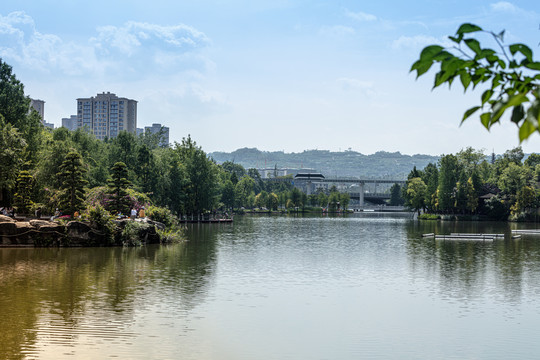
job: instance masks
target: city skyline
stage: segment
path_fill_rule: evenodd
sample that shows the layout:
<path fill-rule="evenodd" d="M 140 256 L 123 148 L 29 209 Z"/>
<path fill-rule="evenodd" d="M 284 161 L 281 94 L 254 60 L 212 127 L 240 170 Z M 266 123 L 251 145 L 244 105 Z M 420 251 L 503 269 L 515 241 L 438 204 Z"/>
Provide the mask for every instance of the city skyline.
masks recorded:
<path fill-rule="evenodd" d="M 310 149 L 344 150 L 348 148 L 366 154 L 382 151 L 433 154 L 454 153 L 468 146 L 500 153 L 519 145 L 516 127 L 507 121 L 488 132 L 474 115 L 460 127 L 463 112 L 479 102 L 481 90 L 465 94 L 457 87 L 432 89 L 433 75 L 417 79 L 408 71 L 423 47 L 431 43 L 448 44 L 447 36 L 454 34 L 460 23 L 471 22 L 493 31 L 506 30 L 506 44 L 520 42 L 530 45 L 538 61 L 540 12 L 534 1 L 423 2 L 407 3 L 392 1 L 364 4 L 348 0 L 337 4 L 325 1 L 231 2 L 202 1 L 197 3 L 157 1 L 150 4 L 140 1 L 106 3 L 99 0 L 85 8 L 85 21 L 77 15 L 81 5 L 61 1 L 44 3 L 32 0 L 22 3 L 7 3 L 0 12 L 0 57 L 11 66 L 18 79 L 24 83 L 26 95 L 46 101 L 45 120 L 61 127 L 61 119 L 74 114 L 73 98 L 108 91 L 138 101 L 138 123 L 160 123 L 170 128 L 171 143 L 189 135 L 206 151 L 231 151 L 245 147 L 271 151 L 299 152 Z M 540 148 L 540 136 L 537 132 L 523 144 L 524 151 L 530 153 Z"/>

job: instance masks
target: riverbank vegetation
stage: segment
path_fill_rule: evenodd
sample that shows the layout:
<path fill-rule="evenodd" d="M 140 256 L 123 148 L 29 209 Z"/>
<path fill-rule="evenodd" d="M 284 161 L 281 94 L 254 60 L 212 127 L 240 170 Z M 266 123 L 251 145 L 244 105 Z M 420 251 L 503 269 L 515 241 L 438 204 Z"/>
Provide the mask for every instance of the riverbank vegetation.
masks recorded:
<path fill-rule="evenodd" d="M 437 164 L 431 163 L 422 170 L 413 169 L 403 190 L 403 195 L 407 206 L 420 212 L 437 215 L 455 215 L 461 218 L 473 217 L 476 219 L 480 217 L 494 220 L 539 221 L 540 195 L 540 154 L 532 153 L 523 161 L 525 155 L 520 147 L 505 152 L 502 156 L 496 157 L 492 155 L 491 160 L 481 151 L 468 148 L 455 154 L 443 155 Z M 435 218 L 425 214 L 424 218 Z"/>

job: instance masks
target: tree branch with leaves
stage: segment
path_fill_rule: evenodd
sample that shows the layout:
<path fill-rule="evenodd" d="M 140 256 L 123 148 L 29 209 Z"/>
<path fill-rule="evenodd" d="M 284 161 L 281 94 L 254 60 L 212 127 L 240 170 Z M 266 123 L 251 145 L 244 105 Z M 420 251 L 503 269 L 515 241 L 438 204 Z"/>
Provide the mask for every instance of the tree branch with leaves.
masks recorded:
<path fill-rule="evenodd" d="M 465 111 L 461 123 L 481 109 L 480 121 L 488 130 L 495 124 L 499 122 L 504 113 L 511 110 L 510 121 L 517 125 L 520 142 L 527 139 L 535 132 L 540 132 L 540 62 L 534 60 L 532 50 L 526 45 L 519 43 L 504 46 L 504 37 L 505 31 L 498 33 L 487 31 L 476 25 L 465 23 L 460 26 L 454 36 L 448 36 L 454 46 L 446 47 L 438 45 L 431 45 L 424 48 L 420 53 L 420 57 L 412 66 L 410 72 L 416 71 L 417 78 L 425 74 L 436 63 L 440 64 L 440 69 L 435 75 L 433 89 L 445 83 L 450 86 L 458 77 L 465 92 L 481 84 L 486 84 L 487 88 L 481 95 L 480 104 Z M 485 33 L 490 35 L 497 50 L 482 46 L 480 42 L 471 35 Z"/>

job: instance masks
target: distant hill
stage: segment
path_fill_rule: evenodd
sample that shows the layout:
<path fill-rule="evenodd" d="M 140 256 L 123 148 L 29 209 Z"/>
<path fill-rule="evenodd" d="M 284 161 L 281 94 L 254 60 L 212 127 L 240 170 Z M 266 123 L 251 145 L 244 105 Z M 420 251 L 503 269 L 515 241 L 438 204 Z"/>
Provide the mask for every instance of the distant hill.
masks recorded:
<path fill-rule="evenodd" d="M 365 155 L 354 151 L 334 152 L 326 150 L 307 150 L 300 153 L 285 153 L 281 151 L 271 152 L 259 150 L 255 148 L 242 148 L 230 153 L 222 152 L 213 152 L 208 155 L 220 164 L 226 161 L 231 161 L 247 168 L 275 168 L 302 168 L 306 169 L 310 168 L 320 172 L 328 178 L 335 177 L 354 177 L 377 178 L 405 179 L 414 166 L 421 170 L 430 162 L 437 163 L 439 156 L 425 155 L 404 155 L 399 152 L 387 152 L 381 151 L 371 155 Z"/>

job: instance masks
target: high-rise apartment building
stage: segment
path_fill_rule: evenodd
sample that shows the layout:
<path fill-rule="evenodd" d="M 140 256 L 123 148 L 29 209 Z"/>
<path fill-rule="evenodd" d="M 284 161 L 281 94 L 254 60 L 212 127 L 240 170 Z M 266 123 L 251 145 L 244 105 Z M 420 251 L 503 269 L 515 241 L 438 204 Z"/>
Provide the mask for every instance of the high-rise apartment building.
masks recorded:
<path fill-rule="evenodd" d="M 44 116 L 44 107 L 45 101 L 37 99 L 34 99 L 30 98 L 30 107 L 29 111 L 33 110 L 32 109 L 32 108 L 36 110 L 40 116 L 42 120 L 43 123 L 45 123 Z"/>
<path fill-rule="evenodd" d="M 77 99 L 77 126 L 81 128 L 86 128 L 93 133 L 98 139 L 111 138 L 117 137 L 119 132 L 124 130 L 135 134 L 137 123 L 137 101 L 130 99 L 117 97 L 114 93 L 104 92 L 93 97 Z"/>
<path fill-rule="evenodd" d="M 169 128 L 157 123 L 155 123 L 151 125 L 153 126 L 145 126 L 145 132 L 148 132 L 154 134 L 158 134 L 158 132 L 161 136 L 161 137 L 159 145 L 163 147 L 169 146 Z"/>
<path fill-rule="evenodd" d="M 78 122 L 78 118 L 77 115 L 72 115 L 68 118 L 62 118 L 61 120 L 63 128 L 64 127 L 71 131 L 73 131 L 77 129 Z"/>

